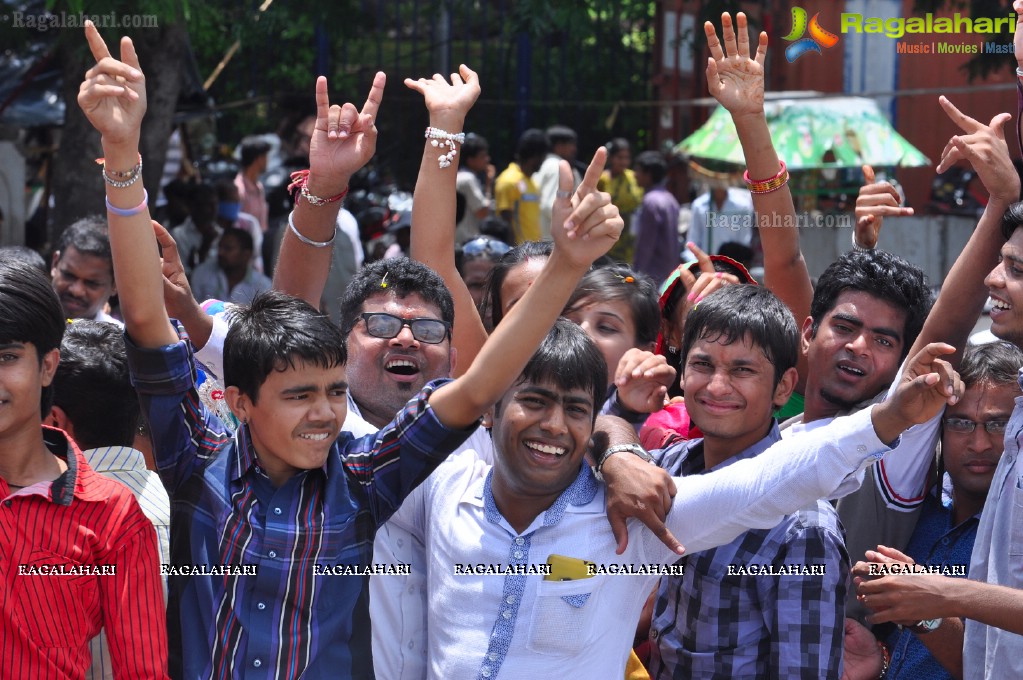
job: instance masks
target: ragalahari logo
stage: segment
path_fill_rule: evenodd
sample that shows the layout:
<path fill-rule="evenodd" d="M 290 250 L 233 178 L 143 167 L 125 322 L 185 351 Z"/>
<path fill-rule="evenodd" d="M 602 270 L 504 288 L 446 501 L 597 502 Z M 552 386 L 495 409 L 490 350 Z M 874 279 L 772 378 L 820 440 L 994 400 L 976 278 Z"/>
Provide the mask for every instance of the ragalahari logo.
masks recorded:
<path fill-rule="evenodd" d="M 814 15 L 808 24 L 806 11 L 799 7 L 792 7 L 792 28 L 790 33 L 782 39 L 792 42 L 785 50 L 786 57 L 789 62 L 793 62 L 808 52 L 822 53 L 822 48 L 830 48 L 837 44 L 839 37 L 835 34 L 821 27 L 818 21 L 819 13 Z M 802 37 L 808 29 L 809 37 Z"/>

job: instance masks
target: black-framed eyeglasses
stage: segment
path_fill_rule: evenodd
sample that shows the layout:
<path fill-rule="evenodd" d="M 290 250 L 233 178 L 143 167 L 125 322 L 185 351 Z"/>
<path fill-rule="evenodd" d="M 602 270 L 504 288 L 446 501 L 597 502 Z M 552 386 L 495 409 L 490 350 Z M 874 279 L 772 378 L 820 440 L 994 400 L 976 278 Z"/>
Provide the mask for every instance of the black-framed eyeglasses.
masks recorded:
<path fill-rule="evenodd" d="M 1004 434 L 1009 420 L 994 420 L 978 423 L 968 419 L 950 417 L 943 420 L 945 427 L 954 432 L 961 433 L 973 433 L 978 425 L 982 425 L 987 432 L 991 434 Z"/>
<path fill-rule="evenodd" d="M 502 241 L 485 237 L 479 237 L 465 243 L 462 247 L 463 256 L 467 258 L 474 258 L 486 256 L 495 261 L 499 259 L 512 248 Z"/>
<path fill-rule="evenodd" d="M 386 313 L 378 312 L 376 313 L 361 313 L 361 318 L 365 321 L 367 331 L 371 336 L 383 339 L 391 339 L 396 337 L 401 331 L 403 327 L 409 327 L 413 336 L 417 341 L 429 344 L 438 344 L 442 342 L 450 335 L 450 324 L 442 320 L 423 317 L 410 319 L 406 319 Z"/>

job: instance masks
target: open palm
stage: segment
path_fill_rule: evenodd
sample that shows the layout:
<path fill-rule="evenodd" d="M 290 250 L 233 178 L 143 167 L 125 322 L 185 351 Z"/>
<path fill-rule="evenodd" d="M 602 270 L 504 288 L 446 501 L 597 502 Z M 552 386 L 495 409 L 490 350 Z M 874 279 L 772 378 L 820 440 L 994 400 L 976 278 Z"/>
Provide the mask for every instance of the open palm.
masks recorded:
<path fill-rule="evenodd" d="M 460 65 L 459 74 L 452 73 L 450 83 L 439 74 L 435 74 L 432 78 L 405 79 L 405 85 L 411 89 L 423 95 L 426 107 L 431 114 L 437 114 L 448 112 L 464 117 L 473 106 L 481 91 L 477 74 L 464 65 Z"/>
<path fill-rule="evenodd" d="M 722 27 L 723 43 L 719 40 L 714 25 L 707 21 L 704 26 L 711 55 L 706 72 L 709 90 L 712 96 L 733 115 L 758 114 L 763 111 L 764 93 L 764 63 L 766 55 L 767 36 L 764 32 L 760 33 L 758 46 L 755 56 L 751 58 L 749 38 L 745 15 L 740 12 L 736 18 L 737 35 L 733 29 L 730 14 L 722 14 Z"/>

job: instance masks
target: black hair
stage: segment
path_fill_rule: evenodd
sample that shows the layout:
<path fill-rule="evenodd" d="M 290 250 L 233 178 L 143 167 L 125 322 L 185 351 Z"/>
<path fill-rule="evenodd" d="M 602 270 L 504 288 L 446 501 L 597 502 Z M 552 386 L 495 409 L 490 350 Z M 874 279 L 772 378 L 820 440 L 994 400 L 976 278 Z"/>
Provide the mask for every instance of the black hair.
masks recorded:
<path fill-rule="evenodd" d="M 97 215 L 82 218 L 73 223 L 64 230 L 60 236 L 56 249 L 63 257 L 69 247 L 74 247 L 78 252 L 112 261 L 108 227 L 106 219 Z"/>
<path fill-rule="evenodd" d="M 609 141 L 606 146 L 608 156 L 609 160 L 611 156 L 622 151 L 631 151 L 631 145 L 627 139 L 619 137 L 620 138 L 615 138 Z"/>
<path fill-rule="evenodd" d="M 32 265 L 16 260 L 0 260 L 0 344 L 17 343 L 26 343 L 34 346 L 41 366 L 44 355 L 60 347 L 65 328 L 65 314 L 49 279 Z M 49 412 L 53 394 L 53 386 L 43 387 L 41 398 L 41 417 Z"/>
<path fill-rule="evenodd" d="M 593 416 L 595 420 L 606 398 L 607 388 L 607 366 L 603 356 L 592 339 L 577 325 L 561 317 L 555 323 L 524 368 L 518 382 L 545 383 L 553 384 L 564 390 L 583 389 L 590 391 L 593 397 Z"/>
<path fill-rule="evenodd" d="M 489 216 L 481 221 L 479 227 L 480 235 L 489 236 L 512 246 L 516 245 L 509 225 L 505 220 L 497 216 Z"/>
<path fill-rule="evenodd" d="M 224 385 L 236 387 L 255 403 L 261 386 L 272 371 L 282 371 L 295 367 L 296 359 L 327 369 L 345 364 L 347 359 L 344 337 L 329 317 L 321 313 L 306 302 L 277 291 L 271 290 L 256 296 L 248 307 L 242 306 L 237 309 L 224 343 Z"/>
<path fill-rule="evenodd" d="M 766 288 L 750 284 L 738 284 L 723 287 L 704 298 L 687 316 L 681 348 L 682 367 L 685 367 L 688 355 L 694 344 L 701 339 L 728 344 L 748 338 L 775 367 L 775 386 L 787 370 L 796 366 L 799 350 L 799 335 L 795 320 L 790 310 L 776 295 Z"/>
<path fill-rule="evenodd" d="M 461 162 L 464 165 L 465 160 L 476 157 L 480 154 L 489 150 L 489 145 L 487 141 L 483 136 L 473 133 L 467 133 L 463 144 L 459 153 Z"/>
<path fill-rule="evenodd" d="M 663 180 L 667 173 L 667 162 L 663 153 L 651 150 L 640 153 L 634 160 L 634 166 L 640 168 L 649 175 L 653 184 L 658 184 Z"/>
<path fill-rule="evenodd" d="M 566 305 L 566 311 L 571 309 L 585 299 L 608 301 L 624 301 L 631 311 L 636 334 L 635 339 L 637 346 L 655 343 L 660 327 L 660 312 L 657 289 L 652 280 L 644 274 L 636 272 L 625 265 L 616 263 L 603 267 L 594 269 L 584 275 Z"/>
<path fill-rule="evenodd" d="M 224 230 L 220 237 L 221 243 L 225 237 L 233 238 L 237 241 L 240 248 L 251 252 L 254 250 L 254 240 L 251 234 L 247 230 L 231 227 Z"/>
<path fill-rule="evenodd" d="M 219 202 L 229 202 L 233 198 L 237 199 L 241 197 L 233 180 L 229 178 L 222 178 L 215 183 L 215 188 Z"/>
<path fill-rule="evenodd" d="M 38 252 L 26 246 L 18 245 L 0 247 L 0 261 L 20 261 L 31 265 L 38 269 L 47 277 L 50 275 L 50 269 L 45 260 Z"/>
<path fill-rule="evenodd" d="M 1017 228 L 1023 226 L 1023 200 L 1010 205 L 1002 217 L 1001 226 L 1002 235 L 1006 240 L 1010 239 Z"/>
<path fill-rule="evenodd" d="M 531 159 L 544 157 L 548 153 L 549 149 L 546 134 L 541 130 L 533 128 L 525 131 L 518 140 L 516 148 L 516 158 L 520 165 L 525 162 Z"/>
<path fill-rule="evenodd" d="M 1002 340 L 966 348 L 958 371 L 964 386 L 968 388 L 985 383 L 1000 385 L 1005 384 L 1016 386 L 1019 370 L 1023 365 L 1023 350 L 1010 343 Z"/>
<path fill-rule="evenodd" d="M 256 160 L 270 152 L 271 148 L 270 144 L 265 141 L 260 139 L 243 141 L 241 146 L 240 161 L 242 169 L 247 168 L 253 164 Z"/>
<path fill-rule="evenodd" d="M 139 400 L 130 378 L 122 329 L 113 324 L 88 320 L 76 320 L 67 326 L 61 346 L 60 359 L 53 382 L 54 390 L 53 404 L 64 411 L 74 427 L 74 438 L 82 450 L 104 446 L 131 446 L 141 418 Z"/>
<path fill-rule="evenodd" d="M 490 272 L 484 295 L 484 304 L 488 306 L 495 327 L 503 317 L 503 303 L 501 289 L 509 270 L 519 264 L 532 259 L 548 259 L 553 251 L 553 242 L 547 241 L 526 241 L 503 255 Z"/>
<path fill-rule="evenodd" d="M 189 197 L 191 205 L 200 205 L 210 200 L 217 197 L 217 190 L 213 185 L 204 182 L 193 186 Z"/>
<path fill-rule="evenodd" d="M 901 359 L 905 358 L 920 332 L 933 301 L 933 296 L 927 285 L 926 277 L 918 267 L 895 255 L 883 250 L 876 249 L 863 251 L 857 250 L 845 253 L 829 266 L 818 279 L 811 304 L 810 315 L 812 320 L 811 337 L 815 337 L 824 318 L 836 305 L 839 296 L 846 291 L 864 292 L 903 311 L 906 316 Z"/>
<path fill-rule="evenodd" d="M 688 292 L 680 280 L 672 289 L 667 298 L 663 304 L 661 312 L 662 318 L 671 322 L 678 305 L 682 299 Z M 749 276 L 748 272 L 744 272 L 733 263 L 713 257 L 712 262 L 715 272 L 720 272 L 734 275 L 738 279 L 740 283 L 748 282 Z M 699 270 L 697 266 L 693 272 L 695 276 L 699 277 Z"/>
<path fill-rule="evenodd" d="M 561 125 L 555 125 L 547 128 L 546 133 L 548 145 L 552 148 L 559 144 L 566 143 L 576 143 L 578 138 L 576 132 L 567 126 Z"/>
<path fill-rule="evenodd" d="M 366 265 L 350 281 L 341 300 L 339 313 L 342 331 L 346 337 L 358 323 L 365 301 L 371 296 L 382 293 L 396 295 L 399 299 L 415 294 L 439 309 L 443 321 L 454 324 L 454 308 L 452 296 L 441 277 L 428 267 L 406 257 L 382 259 Z"/>

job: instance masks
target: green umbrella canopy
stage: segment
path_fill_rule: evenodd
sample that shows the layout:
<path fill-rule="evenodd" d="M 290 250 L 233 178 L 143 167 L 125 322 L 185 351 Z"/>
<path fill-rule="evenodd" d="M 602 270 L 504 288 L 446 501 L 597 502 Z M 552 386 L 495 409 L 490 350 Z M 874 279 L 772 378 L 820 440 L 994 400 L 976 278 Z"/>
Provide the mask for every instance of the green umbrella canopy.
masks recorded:
<path fill-rule="evenodd" d="M 803 98 L 769 100 L 765 102 L 765 111 L 773 142 L 781 159 L 793 170 L 817 168 L 854 168 L 866 163 L 877 166 L 928 166 L 931 162 L 894 129 L 873 100 L 859 97 L 837 97 L 822 99 Z M 743 165 L 745 161 L 730 114 L 719 105 L 704 125 L 676 146 L 676 151 L 691 157 L 721 161 Z M 824 160 L 828 151 L 833 153 L 834 159 Z"/>

